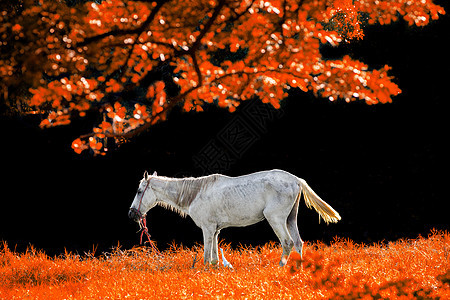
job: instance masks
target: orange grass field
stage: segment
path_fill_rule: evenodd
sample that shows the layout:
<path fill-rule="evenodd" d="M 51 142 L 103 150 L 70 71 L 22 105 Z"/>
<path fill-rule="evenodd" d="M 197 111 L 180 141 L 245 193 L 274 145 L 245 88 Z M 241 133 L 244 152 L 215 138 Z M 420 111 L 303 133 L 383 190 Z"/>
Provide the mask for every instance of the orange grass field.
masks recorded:
<path fill-rule="evenodd" d="M 0 299 L 159 299 L 208 298 L 233 299 L 318 299 L 322 298 L 345 299 L 378 299 L 382 298 L 419 299 L 450 299 L 450 236 L 448 232 L 433 231 L 428 237 L 369 245 L 359 244 L 343 239 L 337 239 L 329 245 L 321 243 L 306 243 L 304 249 L 304 259 L 301 266 L 298 253 L 291 254 L 288 265 L 282 269 L 278 266 L 281 250 L 278 244 L 272 243 L 257 247 L 242 247 L 232 250 L 229 244 L 222 244 L 227 260 L 233 265 L 234 269 L 222 267 L 204 267 L 202 260 L 203 251 L 201 245 L 190 248 L 174 246 L 159 256 L 149 248 L 140 247 L 129 250 L 116 249 L 111 252 L 96 256 L 89 253 L 81 256 L 69 253 L 52 258 L 30 247 L 26 253 L 20 254 L 11 251 L 5 243 L 0 253 Z"/>

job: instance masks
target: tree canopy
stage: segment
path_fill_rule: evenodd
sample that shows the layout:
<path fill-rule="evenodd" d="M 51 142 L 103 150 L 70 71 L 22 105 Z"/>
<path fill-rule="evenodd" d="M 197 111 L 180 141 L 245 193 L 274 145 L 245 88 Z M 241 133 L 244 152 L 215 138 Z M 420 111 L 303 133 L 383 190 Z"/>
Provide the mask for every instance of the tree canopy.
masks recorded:
<path fill-rule="evenodd" d="M 88 149 L 97 154 L 104 154 L 110 142 L 132 137 L 167 117 L 169 111 L 178 105 L 185 111 L 202 111 L 205 104 L 214 104 L 233 112 L 241 102 L 255 97 L 278 108 L 290 89 L 296 88 L 331 100 L 362 101 L 368 104 L 386 103 L 402 91 L 388 74 L 389 66 L 374 70 L 366 64 L 347 55 L 339 59 L 325 59 L 320 50 L 322 45 L 336 46 L 364 37 L 363 27 L 376 24 L 385 25 L 402 18 L 411 26 L 424 26 L 446 12 L 431 0 L 275 0 L 271 1 L 239 0 L 170 0 L 153 1 L 105 0 L 71 5 L 71 1 L 24 0 L 21 5 L 12 6 L 0 12 L 0 96 L 6 105 L 22 114 L 38 114 L 42 116 L 40 126 L 44 128 L 68 124 L 75 118 L 82 118 L 89 114 L 97 120 L 91 132 L 84 133 L 71 144 L 76 154 Z"/>

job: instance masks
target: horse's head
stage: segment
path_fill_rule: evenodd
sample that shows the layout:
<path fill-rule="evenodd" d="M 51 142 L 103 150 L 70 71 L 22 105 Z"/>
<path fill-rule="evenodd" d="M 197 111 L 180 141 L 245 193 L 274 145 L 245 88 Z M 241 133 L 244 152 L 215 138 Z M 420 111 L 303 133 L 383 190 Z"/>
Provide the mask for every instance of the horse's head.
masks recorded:
<path fill-rule="evenodd" d="M 144 178 L 140 182 L 138 189 L 128 213 L 129 218 L 137 222 L 138 222 L 145 216 L 148 211 L 156 205 L 157 201 L 156 196 L 153 190 L 150 185 L 150 182 L 153 177 L 157 175 L 155 171 L 152 176 L 149 176 L 147 172 L 144 172 Z"/>

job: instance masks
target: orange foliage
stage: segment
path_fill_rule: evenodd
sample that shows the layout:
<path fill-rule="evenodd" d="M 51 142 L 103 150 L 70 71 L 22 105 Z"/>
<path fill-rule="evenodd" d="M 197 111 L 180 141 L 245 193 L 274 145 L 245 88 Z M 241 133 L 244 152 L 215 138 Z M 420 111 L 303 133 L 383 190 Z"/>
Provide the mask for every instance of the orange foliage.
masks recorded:
<path fill-rule="evenodd" d="M 410 25 L 423 26 L 446 12 L 431 0 L 414 1 L 406 0 L 321 0 L 309 1 L 287 0 L 256 1 L 246 0 L 172 0 L 155 2 L 123 0 L 105 0 L 100 3 L 90 2 L 69 8 L 64 1 L 23 0 L 23 9 L 0 12 L 0 50 L 0 94 L 12 108 L 14 100 L 29 108 L 24 111 L 43 115 L 42 128 L 68 124 L 74 116 L 86 116 L 87 111 L 98 114 L 97 120 L 106 121 L 110 126 L 93 126 L 102 132 L 93 131 L 75 140 L 72 146 L 77 153 L 90 148 L 97 154 L 104 153 L 108 138 L 129 138 L 166 117 L 168 112 L 177 104 L 187 111 L 201 111 L 205 103 L 213 103 L 232 112 L 242 101 L 255 97 L 278 108 L 289 89 L 296 88 L 335 100 L 340 98 L 346 101 L 362 100 L 369 104 L 392 102 L 391 98 L 401 92 L 388 74 L 389 66 L 378 70 L 370 69 L 367 65 L 348 56 L 333 61 L 323 58 L 319 48 L 323 44 L 338 46 L 341 42 L 364 38 L 363 25 L 374 24 L 389 24 L 401 17 Z M 30 93 L 18 93 L 25 88 Z"/>
<path fill-rule="evenodd" d="M 193 298 L 250 299 L 330 299 L 448 299 L 450 295 L 450 264 L 449 249 L 450 235 L 446 232 L 433 232 L 429 237 L 372 245 L 357 244 L 346 239 L 336 239 L 329 247 L 321 243 L 306 243 L 302 262 L 294 252 L 285 268 L 280 268 L 278 264 L 281 248 L 272 243 L 260 247 L 231 250 L 229 245 L 222 245 L 227 259 L 235 268 L 205 267 L 198 259 L 202 254 L 202 247 L 185 248 L 174 246 L 158 257 L 151 249 L 142 247 L 124 251 L 119 248 L 98 257 L 88 254 L 83 257 L 68 253 L 52 258 L 31 248 L 24 254 L 13 253 L 5 245 L 0 255 L 0 298 L 5 299 L 61 299 L 65 298 L 88 299 L 124 298 L 167 299 Z"/>

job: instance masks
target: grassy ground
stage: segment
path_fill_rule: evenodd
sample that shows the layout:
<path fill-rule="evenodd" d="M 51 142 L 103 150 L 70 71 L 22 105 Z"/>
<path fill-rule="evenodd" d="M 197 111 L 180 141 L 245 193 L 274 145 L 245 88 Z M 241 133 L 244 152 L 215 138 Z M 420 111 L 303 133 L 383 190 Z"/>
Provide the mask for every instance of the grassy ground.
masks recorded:
<path fill-rule="evenodd" d="M 57 257 L 49 257 L 44 253 L 31 248 L 25 253 L 19 254 L 12 251 L 5 244 L 0 252 L 0 299 L 122 299 L 126 298 L 165 299 L 196 298 L 247 299 L 309 299 L 328 298 L 349 299 L 362 298 L 366 299 L 395 298 L 435 298 L 450 299 L 450 234 L 446 232 L 432 232 L 428 237 L 371 245 L 357 244 L 349 240 L 337 239 L 330 245 L 320 243 L 306 243 L 301 264 L 297 253 L 292 253 L 287 267 L 281 268 L 277 265 L 282 251 L 278 244 L 267 244 L 261 247 L 231 249 L 230 245 L 222 244 L 227 259 L 235 268 L 205 267 L 202 262 L 202 247 L 184 248 L 175 246 L 158 256 L 151 248 L 139 248 L 123 251 L 119 248 L 98 257 L 88 254 L 82 256 L 66 253 Z"/>

